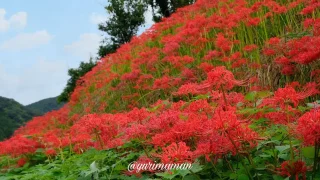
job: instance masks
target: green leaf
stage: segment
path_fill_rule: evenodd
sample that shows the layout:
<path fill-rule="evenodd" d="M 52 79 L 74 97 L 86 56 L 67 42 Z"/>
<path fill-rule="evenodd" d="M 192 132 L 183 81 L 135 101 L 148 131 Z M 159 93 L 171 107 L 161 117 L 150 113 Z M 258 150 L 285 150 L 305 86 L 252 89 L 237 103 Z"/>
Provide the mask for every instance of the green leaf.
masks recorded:
<path fill-rule="evenodd" d="M 99 171 L 99 168 L 98 170 L 95 160 L 94 162 L 90 164 L 90 168 L 91 172 L 95 172 Z"/>
<path fill-rule="evenodd" d="M 44 149 L 42 148 L 38 148 L 36 151 L 36 153 L 43 153 L 44 151 Z"/>
<path fill-rule="evenodd" d="M 249 92 L 247 95 L 246 93 L 245 100 L 251 101 L 251 102 L 255 100 L 257 93 L 256 91 L 251 91 L 253 92 Z"/>
<path fill-rule="evenodd" d="M 307 158 L 313 159 L 314 158 L 315 150 L 314 146 L 310 146 L 308 147 L 304 147 L 301 149 L 302 151 L 303 156 Z"/>
<path fill-rule="evenodd" d="M 284 151 L 288 150 L 289 148 L 290 150 L 290 145 L 285 145 L 283 146 L 275 146 L 276 149 L 281 153 Z"/>
<path fill-rule="evenodd" d="M 258 156 L 260 157 L 265 158 L 269 158 L 273 156 L 266 154 L 262 154 L 260 155 Z"/>
<path fill-rule="evenodd" d="M 192 98 L 194 100 L 207 99 L 211 98 L 209 97 L 211 96 L 204 94 L 206 95 L 198 95 Z"/>
<path fill-rule="evenodd" d="M 273 179 L 276 180 L 283 180 L 285 179 L 281 176 L 277 175 L 273 175 Z"/>
<path fill-rule="evenodd" d="M 200 172 L 203 168 L 204 167 L 200 165 L 199 162 L 196 162 L 192 164 L 191 172 L 192 171 L 194 173 Z"/>
<path fill-rule="evenodd" d="M 258 150 L 263 147 L 267 145 L 268 144 L 272 144 L 279 145 L 281 142 L 278 140 L 271 140 L 269 141 L 264 141 L 259 143 L 257 147 L 257 151 Z"/>
<path fill-rule="evenodd" d="M 187 175 L 187 176 L 182 179 L 185 180 L 194 180 L 200 178 L 194 175 Z"/>
<path fill-rule="evenodd" d="M 269 91 L 259 91 L 258 93 L 257 91 L 257 96 L 256 94 L 257 98 L 262 98 L 260 99 L 265 98 L 270 96 L 273 94 Z"/>
<path fill-rule="evenodd" d="M 119 164 L 115 166 L 114 170 L 119 171 L 125 170 L 128 168 L 122 165 L 123 164 Z"/>
<path fill-rule="evenodd" d="M 237 179 L 238 175 L 235 173 L 231 173 L 229 176 L 230 179 Z"/>
<path fill-rule="evenodd" d="M 177 173 L 173 173 L 172 170 L 169 174 L 169 172 L 160 173 L 156 173 L 156 175 L 162 177 L 166 179 L 172 179 L 178 175 Z"/>
<path fill-rule="evenodd" d="M 245 174 L 241 174 L 238 176 L 238 180 L 249 180 L 249 177 Z"/>
<path fill-rule="evenodd" d="M 279 154 L 278 157 L 279 158 L 286 160 L 289 160 L 289 157 L 287 153 L 283 154 Z"/>

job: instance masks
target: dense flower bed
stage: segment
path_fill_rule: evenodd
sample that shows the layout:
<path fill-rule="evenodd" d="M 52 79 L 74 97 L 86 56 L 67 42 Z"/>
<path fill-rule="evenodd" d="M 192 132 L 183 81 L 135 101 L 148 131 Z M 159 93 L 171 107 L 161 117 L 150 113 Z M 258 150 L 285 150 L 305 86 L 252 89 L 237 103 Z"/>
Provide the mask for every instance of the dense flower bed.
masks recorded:
<path fill-rule="evenodd" d="M 81 79 L 68 104 L 60 110 L 48 113 L 44 116 L 35 118 L 19 129 L 12 138 L 0 143 L 0 154 L 7 161 L 1 161 L 3 173 L 10 172 L 15 168 L 21 167 L 28 168 L 43 162 L 34 158 L 41 154 L 50 161 L 75 157 L 93 148 L 100 151 L 111 150 L 118 153 L 125 152 L 140 152 L 138 161 L 159 161 L 165 163 L 178 163 L 189 162 L 198 164 L 198 169 L 191 172 L 191 176 L 199 178 L 262 179 L 289 177 L 300 179 L 307 176 L 320 177 L 319 167 L 320 127 L 319 91 L 320 83 L 320 2 L 316 0 L 260 0 L 198 0 L 195 4 L 181 9 L 170 17 L 155 25 L 145 33 L 124 45 L 115 53 L 103 58 L 95 68 Z M 177 178 L 187 176 L 177 172 L 168 173 L 140 172 L 133 176 L 146 175 L 150 177 L 159 176 L 167 178 Z M 128 176 L 134 175 L 122 169 L 117 173 Z M 140 148 L 130 145 L 134 141 Z"/>

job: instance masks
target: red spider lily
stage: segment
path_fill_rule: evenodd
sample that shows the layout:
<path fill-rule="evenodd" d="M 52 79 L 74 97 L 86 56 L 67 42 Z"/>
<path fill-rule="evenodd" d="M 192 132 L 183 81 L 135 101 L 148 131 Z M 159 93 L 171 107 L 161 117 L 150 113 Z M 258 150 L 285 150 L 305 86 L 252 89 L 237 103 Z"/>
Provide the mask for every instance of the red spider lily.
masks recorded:
<path fill-rule="evenodd" d="M 188 68 L 184 68 L 181 73 L 181 76 L 184 83 L 189 83 L 196 82 L 197 80 L 197 78 L 195 74 L 195 71 L 192 70 Z"/>
<path fill-rule="evenodd" d="M 313 13 L 319 6 L 320 8 L 320 3 L 313 3 L 315 4 L 311 4 L 303 9 L 300 13 L 300 14 L 305 15 Z"/>
<path fill-rule="evenodd" d="M 203 88 L 210 87 L 212 87 L 216 89 L 216 90 L 220 90 L 220 88 L 224 88 L 227 90 L 231 90 L 234 86 L 238 85 L 239 86 L 244 84 L 244 82 L 243 81 L 239 81 L 234 78 L 234 75 L 223 66 L 218 66 L 220 67 L 216 67 L 211 71 L 207 73 L 207 78 L 206 82 L 203 86 Z"/>
<path fill-rule="evenodd" d="M 273 1 L 265 1 L 263 5 L 268 7 L 271 12 L 278 14 L 286 13 L 287 12 L 287 8 L 284 6 L 279 5 L 277 2 Z"/>
<path fill-rule="evenodd" d="M 17 135 L 3 142 L 1 142 L 0 147 L 1 147 L 0 154 L 5 154 L 10 153 L 11 156 L 16 157 L 20 155 L 27 154 L 31 154 L 35 152 L 38 148 L 41 148 L 41 145 L 37 142 L 31 139 L 18 135 Z"/>
<path fill-rule="evenodd" d="M 184 65 L 192 63 L 194 60 L 194 58 L 189 56 L 168 56 L 162 60 L 165 62 L 170 62 L 175 68 L 182 69 Z"/>
<path fill-rule="evenodd" d="M 242 58 L 240 59 L 239 59 L 236 61 L 232 63 L 232 68 L 237 68 L 241 67 L 246 64 L 247 64 L 248 60 L 243 58 Z"/>
<path fill-rule="evenodd" d="M 219 156 L 230 153 L 234 155 L 242 152 L 247 150 L 247 148 L 252 148 L 257 145 L 257 141 L 258 135 L 247 127 L 247 125 L 242 123 L 237 117 L 235 113 L 235 108 L 229 107 L 226 108 L 218 107 L 215 111 L 213 116 L 211 120 L 206 122 L 203 132 L 203 138 L 199 142 L 195 154 L 200 155 L 206 155 L 207 159 L 211 155 Z"/>
<path fill-rule="evenodd" d="M 148 136 L 150 132 L 149 133 L 149 129 L 146 125 L 136 124 L 132 124 L 132 125 L 124 130 L 126 135 L 125 135 L 124 139 L 138 139 L 143 140 L 147 139 L 147 135 Z"/>
<path fill-rule="evenodd" d="M 71 133 L 77 136 L 78 137 L 73 137 L 72 141 L 75 143 L 80 141 L 80 143 L 84 142 L 84 146 L 85 145 L 90 141 L 91 137 L 95 139 L 95 146 L 99 148 L 97 149 L 102 149 L 106 147 L 111 147 L 114 145 L 118 144 L 120 142 L 113 141 L 112 137 L 117 136 L 119 131 L 119 127 L 126 124 L 130 121 L 128 117 L 124 115 L 119 114 L 115 115 L 107 114 L 100 116 L 96 114 L 92 114 L 90 115 L 84 116 L 81 120 L 76 123 L 71 129 Z M 82 139 L 78 140 L 78 138 L 81 133 L 84 137 L 84 139 Z"/>
<path fill-rule="evenodd" d="M 206 62 L 202 63 L 198 66 L 203 70 L 203 71 L 207 73 L 213 70 L 215 66 L 213 66 L 213 65 Z"/>
<path fill-rule="evenodd" d="M 175 53 L 179 48 L 180 47 L 179 43 L 175 42 L 168 42 L 165 46 L 163 50 L 163 52 L 167 54 L 168 55 L 175 54 Z"/>
<path fill-rule="evenodd" d="M 222 50 L 223 52 L 227 52 L 231 50 L 232 42 L 230 41 L 226 38 L 225 38 L 223 34 L 219 33 L 217 36 L 216 42 L 216 46 Z"/>
<path fill-rule="evenodd" d="M 223 56 L 222 55 L 222 53 L 216 50 L 212 50 L 214 51 L 209 51 L 208 54 L 203 58 L 208 61 L 213 59 L 214 58 Z"/>
<path fill-rule="evenodd" d="M 287 43 L 288 49 L 289 47 L 288 55 L 291 57 L 292 61 L 296 62 L 300 64 L 308 64 L 320 58 L 320 47 L 319 49 L 320 41 L 320 37 L 310 37 L 306 36 L 299 39 L 290 41 Z M 298 47 L 299 47 L 299 49 L 295 48 Z"/>
<path fill-rule="evenodd" d="M 269 39 L 268 44 L 273 45 L 278 45 L 279 44 L 281 40 L 277 37 L 274 37 Z"/>
<path fill-rule="evenodd" d="M 56 150 L 52 149 L 48 149 L 45 151 L 45 155 L 48 156 L 55 156 L 57 154 Z"/>
<path fill-rule="evenodd" d="M 274 93 L 274 97 L 265 99 L 262 104 L 261 106 L 268 105 L 275 107 L 279 106 L 280 107 L 284 110 L 286 109 L 287 105 L 292 105 L 292 107 L 297 107 L 299 103 L 300 102 L 306 98 L 308 97 L 316 94 L 320 92 L 316 89 L 316 84 L 314 83 L 312 83 L 305 86 L 307 87 L 301 92 L 297 92 L 294 88 L 290 86 L 286 86 L 285 88 L 280 88 Z"/>
<path fill-rule="evenodd" d="M 243 49 L 245 51 L 250 52 L 258 48 L 258 46 L 254 44 L 250 45 L 246 45 Z"/>
<path fill-rule="evenodd" d="M 307 168 L 305 164 L 305 162 L 301 161 L 297 161 L 293 162 L 289 161 L 286 161 L 282 163 L 280 168 L 278 168 L 279 174 L 282 176 L 289 177 L 293 177 L 297 180 L 301 179 L 302 176 L 302 179 L 306 180 L 306 176 Z"/>
<path fill-rule="evenodd" d="M 246 26 L 256 26 L 260 23 L 261 19 L 258 17 L 252 17 L 254 18 L 250 18 L 248 19 L 246 24 L 248 25 Z"/>
<path fill-rule="evenodd" d="M 183 110 L 184 113 L 190 113 L 189 116 L 190 116 L 189 119 L 194 115 L 193 113 L 197 114 L 198 115 L 208 115 L 212 114 L 212 113 L 214 109 L 208 102 L 208 100 L 204 99 L 203 100 L 199 100 L 191 102 L 188 106 L 184 107 Z M 202 118 L 200 117 L 199 117 L 200 119 Z"/>
<path fill-rule="evenodd" d="M 124 74 L 123 76 L 122 74 L 121 80 L 123 80 L 134 81 L 138 79 L 140 74 L 140 70 L 133 70 L 132 72 Z"/>
<path fill-rule="evenodd" d="M 246 101 L 244 99 L 244 95 L 240 93 L 232 92 L 231 93 L 227 93 L 226 95 L 226 99 L 229 105 L 236 106 L 238 103 Z M 223 94 L 221 92 L 215 91 L 211 91 L 210 95 L 211 97 L 210 99 L 214 102 L 216 102 L 218 104 L 224 104 Z"/>
<path fill-rule="evenodd" d="M 265 117 L 269 119 L 274 124 L 281 124 L 288 125 L 290 123 L 295 122 L 299 114 L 300 114 L 299 111 L 298 111 L 294 109 L 289 106 L 286 111 L 268 112 L 270 113 L 265 114 Z"/>
<path fill-rule="evenodd" d="M 174 95 L 186 95 L 191 94 L 196 95 L 201 94 L 205 94 L 208 92 L 206 91 L 202 91 L 200 90 L 201 86 L 201 85 L 194 83 L 187 83 L 189 84 L 185 84 L 180 87 L 177 92 L 174 93 Z"/>
<path fill-rule="evenodd" d="M 19 167 L 23 167 L 28 161 L 28 159 L 24 158 L 20 158 L 17 162 L 17 166 Z"/>
<path fill-rule="evenodd" d="M 190 149 L 186 144 L 185 142 L 181 142 L 177 143 L 173 143 L 167 147 L 163 148 L 162 150 L 163 152 L 159 155 L 157 154 L 153 156 L 159 157 L 161 158 L 161 162 L 166 163 L 184 163 L 189 162 L 191 161 L 192 153 L 190 150 Z"/>
<path fill-rule="evenodd" d="M 136 86 L 134 88 L 138 89 L 147 90 L 151 89 L 152 85 L 152 81 L 153 77 L 151 74 L 144 74 L 143 76 L 142 74 L 136 82 Z"/>
<path fill-rule="evenodd" d="M 271 56 L 276 54 L 275 50 L 267 48 L 266 48 L 263 50 L 263 54 L 267 56 Z"/>
<path fill-rule="evenodd" d="M 298 119 L 298 121 L 297 132 L 302 135 L 304 144 L 307 145 L 315 145 L 313 144 L 317 141 L 320 141 L 320 112 L 319 108 L 318 108 L 311 110 L 312 111 L 306 113 Z"/>
<path fill-rule="evenodd" d="M 152 88 L 155 89 L 159 89 L 166 90 L 170 88 L 171 87 L 177 86 L 181 83 L 181 79 L 179 78 L 174 78 L 167 76 L 162 76 L 164 77 L 155 80 Z"/>
<path fill-rule="evenodd" d="M 290 65 L 291 62 L 290 61 L 287 57 L 277 57 L 277 59 L 276 57 L 274 61 L 278 64 L 283 65 Z"/>

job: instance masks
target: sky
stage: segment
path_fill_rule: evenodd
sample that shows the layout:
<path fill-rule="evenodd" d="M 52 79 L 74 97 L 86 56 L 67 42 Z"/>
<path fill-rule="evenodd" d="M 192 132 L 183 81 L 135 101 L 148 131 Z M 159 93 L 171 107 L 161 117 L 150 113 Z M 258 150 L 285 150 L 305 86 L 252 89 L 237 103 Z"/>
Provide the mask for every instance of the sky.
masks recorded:
<path fill-rule="evenodd" d="M 0 96 L 14 99 L 23 105 L 27 105 L 46 98 L 58 96 L 62 91 L 66 84 L 69 77 L 67 73 L 68 69 L 78 67 L 81 61 L 89 61 L 90 56 L 96 56 L 100 42 L 106 34 L 98 30 L 98 24 L 108 19 L 108 15 L 104 8 L 107 4 L 107 0 L 57 0 L 51 1 L 29 0 L 1 0 L 0 9 Z M 139 29 L 139 34 L 152 25 L 152 16 L 150 10 L 145 13 L 146 19 L 146 24 Z"/>

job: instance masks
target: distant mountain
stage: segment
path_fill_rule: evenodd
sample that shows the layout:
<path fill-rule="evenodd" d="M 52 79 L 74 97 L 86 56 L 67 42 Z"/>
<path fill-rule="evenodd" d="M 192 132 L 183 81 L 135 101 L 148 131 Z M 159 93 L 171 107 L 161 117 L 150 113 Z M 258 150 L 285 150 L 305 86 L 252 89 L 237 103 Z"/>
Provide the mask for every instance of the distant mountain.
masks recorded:
<path fill-rule="evenodd" d="M 15 130 L 21 126 L 26 122 L 30 120 L 35 116 L 39 116 L 41 114 L 28 109 L 19 103 L 12 99 L 5 98 L 0 96 L 0 140 L 2 140 L 11 136 Z"/>
<path fill-rule="evenodd" d="M 53 110 L 57 110 L 61 108 L 64 104 L 65 103 L 58 103 L 57 101 L 57 97 L 52 97 L 54 98 L 50 98 L 39 101 L 26 106 L 25 107 L 30 110 L 38 114 L 40 114 L 42 115 Z"/>

